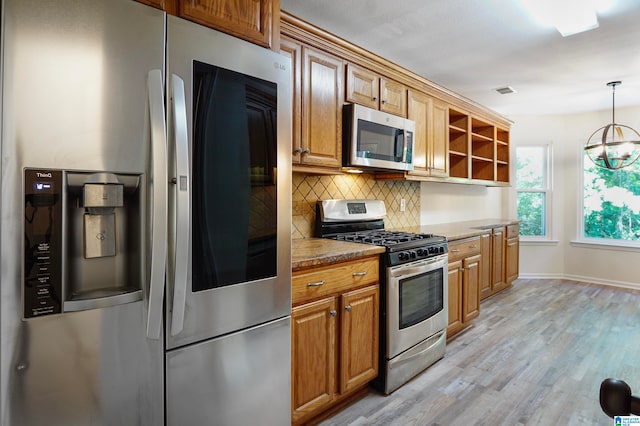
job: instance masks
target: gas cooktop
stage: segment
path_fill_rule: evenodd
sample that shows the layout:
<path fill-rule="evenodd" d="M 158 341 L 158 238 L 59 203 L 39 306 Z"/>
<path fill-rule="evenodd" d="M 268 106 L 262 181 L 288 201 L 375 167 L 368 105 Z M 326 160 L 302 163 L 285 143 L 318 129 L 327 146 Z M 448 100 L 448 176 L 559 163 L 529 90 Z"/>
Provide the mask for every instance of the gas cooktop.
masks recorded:
<path fill-rule="evenodd" d="M 404 248 L 445 241 L 445 238 L 431 234 L 421 234 L 398 231 L 376 230 L 371 231 L 349 232 L 325 236 L 325 237 L 337 240 L 355 242 L 384 246 L 391 249 L 396 246 Z"/>
<path fill-rule="evenodd" d="M 384 246 L 387 250 L 386 263 L 390 266 L 444 254 L 448 251 L 447 241 L 445 237 L 430 234 L 412 233 L 400 231 L 389 231 L 384 229 L 384 223 L 382 218 L 387 214 L 383 201 L 365 200 L 329 200 L 318 202 L 316 218 L 316 236 L 336 240 Z"/>

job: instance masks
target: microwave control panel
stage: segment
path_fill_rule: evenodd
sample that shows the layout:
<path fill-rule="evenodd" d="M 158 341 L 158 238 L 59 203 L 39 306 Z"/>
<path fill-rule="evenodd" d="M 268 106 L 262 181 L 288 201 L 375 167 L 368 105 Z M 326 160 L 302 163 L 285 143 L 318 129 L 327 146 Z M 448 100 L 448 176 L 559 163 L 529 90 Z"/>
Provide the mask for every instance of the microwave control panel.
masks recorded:
<path fill-rule="evenodd" d="M 62 252 L 62 171 L 57 170 L 25 169 L 24 174 L 24 257 L 23 288 L 24 318 L 31 318 L 61 313 L 62 305 L 62 270 L 61 266 Z"/>

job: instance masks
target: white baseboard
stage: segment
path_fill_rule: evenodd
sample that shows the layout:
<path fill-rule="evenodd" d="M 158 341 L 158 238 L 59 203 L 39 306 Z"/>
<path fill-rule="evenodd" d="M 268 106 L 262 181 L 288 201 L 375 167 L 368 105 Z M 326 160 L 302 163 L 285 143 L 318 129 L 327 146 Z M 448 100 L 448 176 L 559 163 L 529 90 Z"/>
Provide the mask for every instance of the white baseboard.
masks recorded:
<path fill-rule="evenodd" d="M 640 290 L 640 283 L 626 282 L 622 281 L 606 280 L 597 279 L 590 277 L 581 276 L 565 274 L 557 274 L 538 273 L 534 274 L 519 274 L 519 278 L 526 279 L 565 279 L 588 283 L 591 283 L 609 286 Z"/>

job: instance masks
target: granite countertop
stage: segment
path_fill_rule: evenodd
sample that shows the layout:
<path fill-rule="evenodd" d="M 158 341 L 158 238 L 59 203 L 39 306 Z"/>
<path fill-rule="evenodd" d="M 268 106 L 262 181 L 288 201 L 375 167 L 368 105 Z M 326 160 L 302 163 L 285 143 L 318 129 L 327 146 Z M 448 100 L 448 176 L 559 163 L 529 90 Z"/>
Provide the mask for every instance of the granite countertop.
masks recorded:
<path fill-rule="evenodd" d="M 390 230 L 399 230 L 409 232 L 432 234 L 444 236 L 451 241 L 485 234 L 488 229 L 519 223 L 521 220 L 509 219 L 482 219 L 480 220 L 466 221 L 427 225 Z"/>
<path fill-rule="evenodd" d="M 293 271 L 355 259 L 385 252 L 385 247 L 379 246 L 319 238 L 292 239 L 292 267 Z M 481 235 L 491 228 L 519 223 L 519 220 L 505 219 L 484 219 L 478 220 L 409 227 L 388 229 L 394 231 L 433 234 L 444 236 L 451 241 Z"/>
<path fill-rule="evenodd" d="M 380 246 L 348 242 L 319 238 L 292 239 L 292 270 L 294 271 L 311 267 L 335 263 L 378 254 L 385 252 L 385 248 Z"/>

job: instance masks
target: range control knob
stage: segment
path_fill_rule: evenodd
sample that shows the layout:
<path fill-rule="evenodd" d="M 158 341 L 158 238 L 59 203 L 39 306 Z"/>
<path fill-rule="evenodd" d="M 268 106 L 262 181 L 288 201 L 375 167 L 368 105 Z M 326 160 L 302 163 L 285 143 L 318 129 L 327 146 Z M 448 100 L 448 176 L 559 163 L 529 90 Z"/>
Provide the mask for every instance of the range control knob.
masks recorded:
<path fill-rule="evenodd" d="M 417 250 L 417 255 L 422 257 L 423 256 L 428 254 L 428 251 L 421 248 Z"/>
<path fill-rule="evenodd" d="M 398 259 L 402 261 L 408 260 L 409 259 L 409 255 L 405 252 L 400 252 L 398 255 Z"/>
<path fill-rule="evenodd" d="M 409 256 L 410 254 L 411 259 L 415 259 L 417 256 L 415 251 L 409 251 Z"/>

